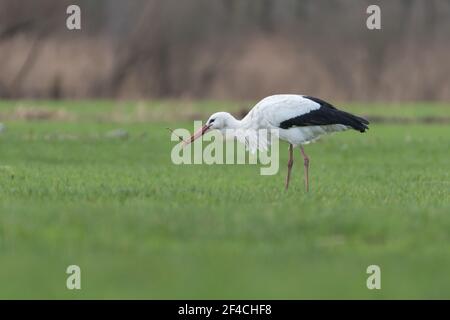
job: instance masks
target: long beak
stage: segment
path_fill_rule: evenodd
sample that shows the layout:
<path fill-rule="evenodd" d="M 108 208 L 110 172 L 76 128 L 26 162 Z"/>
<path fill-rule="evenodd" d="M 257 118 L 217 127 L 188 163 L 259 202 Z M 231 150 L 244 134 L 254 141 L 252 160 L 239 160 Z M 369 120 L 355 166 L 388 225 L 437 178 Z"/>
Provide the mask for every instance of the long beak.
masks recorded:
<path fill-rule="evenodd" d="M 204 125 L 198 130 L 190 137 L 189 141 L 185 141 L 183 142 L 183 146 L 185 146 L 193 142 L 200 137 L 203 136 L 210 127 L 210 125 Z"/>

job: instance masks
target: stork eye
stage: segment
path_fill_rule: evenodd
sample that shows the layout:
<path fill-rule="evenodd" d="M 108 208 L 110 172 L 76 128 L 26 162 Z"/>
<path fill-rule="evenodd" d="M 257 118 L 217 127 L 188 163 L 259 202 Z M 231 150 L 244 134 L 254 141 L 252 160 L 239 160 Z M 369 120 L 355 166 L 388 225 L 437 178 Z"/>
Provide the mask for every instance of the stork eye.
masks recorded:
<path fill-rule="evenodd" d="M 216 119 L 210 119 L 209 124 L 212 124 L 215 120 Z"/>

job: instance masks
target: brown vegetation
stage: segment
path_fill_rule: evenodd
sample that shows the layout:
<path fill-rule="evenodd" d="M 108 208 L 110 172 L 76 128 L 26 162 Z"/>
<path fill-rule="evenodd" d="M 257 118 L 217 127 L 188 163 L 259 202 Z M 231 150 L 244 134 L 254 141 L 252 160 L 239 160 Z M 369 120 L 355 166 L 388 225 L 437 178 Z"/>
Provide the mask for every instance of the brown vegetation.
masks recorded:
<path fill-rule="evenodd" d="M 382 31 L 371 31 L 366 28 L 366 9 L 371 1 L 336 0 L 324 1 L 265 0 L 257 1 L 222 0 L 150 0 L 122 1 L 118 0 L 76 1 L 82 8 L 82 31 L 68 31 L 65 26 L 65 9 L 69 1 L 43 0 L 20 5 L 14 0 L 0 0 L 0 97 L 15 98 L 168 98 L 256 99 L 274 93 L 287 92 L 306 93 L 336 100 L 378 100 L 383 101 L 450 100 L 450 2 L 442 0 L 377 1 L 382 11 Z"/>

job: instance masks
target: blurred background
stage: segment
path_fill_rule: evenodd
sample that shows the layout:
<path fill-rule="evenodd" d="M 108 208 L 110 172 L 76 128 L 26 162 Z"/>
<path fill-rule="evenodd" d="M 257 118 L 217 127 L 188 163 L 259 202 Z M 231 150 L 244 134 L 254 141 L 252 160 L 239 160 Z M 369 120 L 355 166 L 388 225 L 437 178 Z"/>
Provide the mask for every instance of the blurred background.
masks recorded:
<path fill-rule="evenodd" d="M 116 99 L 164 99 L 168 98 L 201 99 L 258 99 L 273 93 L 302 93 L 342 101 L 450 101 L 450 0 L 355 1 L 351 0 L 260 0 L 256 1 L 238 0 L 136 0 L 132 1 L 114 0 L 50 0 L 28 1 L 0 0 L 0 98 L 85 99 L 99 98 Z M 81 7 L 82 30 L 72 32 L 66 28 L 66 7 L 74 3 Z M 367 8 L 371 4 L 378 4 L 381 8 L 382 30 L 368 30 L 366 26 Z"/>

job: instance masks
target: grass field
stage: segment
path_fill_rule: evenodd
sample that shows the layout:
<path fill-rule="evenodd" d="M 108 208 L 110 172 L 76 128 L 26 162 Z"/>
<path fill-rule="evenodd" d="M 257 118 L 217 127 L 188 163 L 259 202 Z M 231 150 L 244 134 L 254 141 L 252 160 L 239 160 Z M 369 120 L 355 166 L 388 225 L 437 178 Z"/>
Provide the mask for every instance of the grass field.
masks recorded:
<path fill-rule="evenodd" d="M 0 298 L 147 298 L 151 299 L 242 298 L 268 299 L 317 298 L 450 298 L 450 127 L 449 123 L 372 124 L 368 133 L 346 132 L 327 137 L 305 148 L 311 157 L 311 191 L 306 195 L 303 186 L 303 167 L 297 150 L 290 191 L 283 191 L 287 157 L 287 144 L 281 144 L 281 165 L 279 175 L 261 176 L 257 165 L 204 165 L 176 166 L 171 163 L 170 152 L 173 145 L 165 126 L 193 128 L 189 118 L 205 119 L 209 112 L 231 108 L 235 104 L 207 102 L 189 104 L 187 113 L 183 113 L 183 103 L 168 111 L 167 103 L 143 104 L 100 102 L 20 102 L 2 101 L 0 105 L 0 121 L 7 127 L 0 135 Z M 399 116 L 414 120 L 423 117 L 450 118 L 450 106 L 410 105 L 404 107 L 352 105 L 349 109 L 365 115 Z M 82 290 L 66 290 L 66 267 L 71 264 L 80 265 L 82 272 Z M 381 266 L 382 290 L 366 289 L 366 267 L 372 264 Z M 107 133 L 117 129 L 127 130 L 128 137 L 112 137 Z"/>

